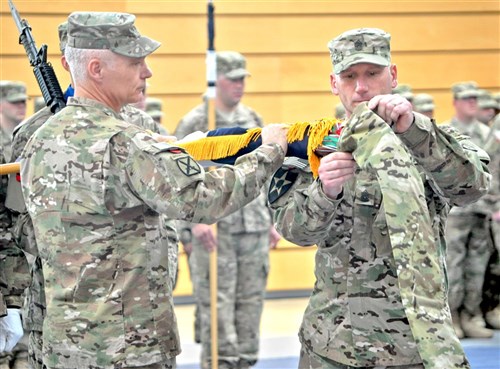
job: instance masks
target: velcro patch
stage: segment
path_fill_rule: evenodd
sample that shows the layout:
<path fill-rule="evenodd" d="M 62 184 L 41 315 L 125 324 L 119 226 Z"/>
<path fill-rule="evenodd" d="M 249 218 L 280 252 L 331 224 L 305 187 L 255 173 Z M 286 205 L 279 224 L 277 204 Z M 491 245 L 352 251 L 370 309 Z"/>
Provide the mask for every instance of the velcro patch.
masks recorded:
<path fill-rule="evenodd" d="M 295 182 L 299 174 L 297 170 L 293 169 L 289 169 L 279 168 L 275 173 L 272 179 L 269 187 L 268 198 L 270 205 L 276 201 L 286 193 L 287 193 Z"/>
<path fill-rule="evenodd" d="M 175 159 L 175 161 L 181 172 L 187 176 L 191 176 L 199 174 L 201 172 L 201 168 L 199 164 L 192 158 L 188 155 L 186 155 L 179 158 Z"/>

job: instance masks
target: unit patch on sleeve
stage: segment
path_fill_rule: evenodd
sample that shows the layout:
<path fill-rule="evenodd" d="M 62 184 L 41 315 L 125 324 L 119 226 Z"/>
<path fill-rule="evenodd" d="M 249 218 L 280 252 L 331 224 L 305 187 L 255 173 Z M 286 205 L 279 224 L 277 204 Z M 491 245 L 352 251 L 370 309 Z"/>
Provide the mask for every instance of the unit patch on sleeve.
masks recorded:
<path fill-rule="evenodd" d="M 199 165 L 194 159 L 187 155 L 182 157 L 175 159 L 177 165 L 182 173 L 189 177 L 190 176 L 196 175 L 200 173 L 201 169 Z"/>
<path fill-rule="evenodd" d="M 292 186 L 296 180 L 299 174 L 298 170 L 295 169 L 281 168 L 276 171 L 273 177 L 269 189 L 268 198 L 270 205 L 276 201 L 286 193 Z"/>

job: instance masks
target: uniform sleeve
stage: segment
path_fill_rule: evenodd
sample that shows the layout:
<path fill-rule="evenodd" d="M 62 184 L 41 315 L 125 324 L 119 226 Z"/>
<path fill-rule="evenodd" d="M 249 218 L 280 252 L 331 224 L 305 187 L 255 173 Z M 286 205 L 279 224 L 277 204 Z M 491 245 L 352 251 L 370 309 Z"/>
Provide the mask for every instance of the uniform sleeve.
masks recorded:
<path fill-rule="evenodd" d="M 467 136 L 461 134 L 450 126 L 438 127 L 435 122 L 420 114 L 415 113 L 415 123 L 404 133 L 398 135 L 401 139 L 412 152 L 414 157 L 426 171 L 433 183 L 437 192 L 443 196 L 450 199 L 452 205 L 462 206 L 478 200 L 483 195 L 487 192 L 490 184 L 490 176 L 487 165 L 489 161 L 487 153 L 469 140 Z"/>
<path fill-rule="evenodd" d="M 183 151 L 178 149 L 172 149 L 171 145 L 160 143 L 156 143 L 145 146 L 141 144 L 140 140 L 136 140 L 135 145 L 131 145 L 131 150 L 126 165 L 126 172 L 130 189 L 149 206 L 159 213 L 165 214 L 172 219 L 182 219 L 190 222 L 211 224 L 242 207 L 258 196 L 261 188 L 274 171 L 282 164 L 284 157 L 284 152 L 278 144 L 264 145 L 253 152 L 238 159 L 234 166 L 226 166 L 207 172 L 191 157 Z"/>
<path fill-rule="evenodd" d="M 4 304 L 8 307 L 21 307 L 23 298 L 22 296 L 25 288 L 29 286 L 30 278 L 28 262 L 25 255 L 21 249 L 17 247 L 13 239 L 12 232 L 12 222 L 10 213 L 4 204 L 5 198 L 5 194 L 0 194 L 0 291 L 3 296 Z M 0 192 L 4 192 L 2 188 Z"/>
<path fill-rule="evenodd" d="M 313 245 L 328 237 L 334 214 L 340 200 L 332 200 L 324 194 L 319 180 L 314 181 L 311 173 L 294 169 L 292 170 L 281 168 L 274 175 L 270 185 L 268 199 L 273 215 L 273 220 L 277 231 L 287 240 L 298 245 L 306 246 Z"/>

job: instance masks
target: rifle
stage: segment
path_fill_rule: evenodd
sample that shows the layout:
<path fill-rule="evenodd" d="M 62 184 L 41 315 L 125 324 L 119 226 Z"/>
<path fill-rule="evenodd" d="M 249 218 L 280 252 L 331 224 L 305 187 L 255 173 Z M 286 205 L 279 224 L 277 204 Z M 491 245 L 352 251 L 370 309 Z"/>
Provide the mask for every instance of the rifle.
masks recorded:
<path fill-rule="evenodd" d="M 21 19 L 19 14 L 12 1 L 8 0 L 11 13 L 20 34 L 19 39 L 19 43 L 23 45 L 29 60 L 30 64 L 33 68 L 34 73 L 46 104 L 54 114 L 66 106 L 64 96 L 52 66 L 47 60 L 47 45 L 43 44 L 38 51 L 31 33 L 31 28 L 25 19 Z"/>

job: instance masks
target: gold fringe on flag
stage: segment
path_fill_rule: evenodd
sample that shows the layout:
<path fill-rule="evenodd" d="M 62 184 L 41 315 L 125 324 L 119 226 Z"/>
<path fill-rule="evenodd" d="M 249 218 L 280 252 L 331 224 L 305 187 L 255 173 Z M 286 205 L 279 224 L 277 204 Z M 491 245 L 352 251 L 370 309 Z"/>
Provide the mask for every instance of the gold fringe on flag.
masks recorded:
<path fill-rule="evenodd" d="M 245 134 L 206 137 L 198 140 L 177 144 L 186 150 L 191 156 L 197 160 L 215 160 L 235 155 L 240 150 L 249 145 L 252 141 L 256 141 L 261 136 L 261 128 L 248 129 Z M 336 132 L 337 126 L 341 121 L 337 119 L 329 118 L 325 118 L 312 122 L 299 122 L 291 124 L 287 136 L 288 143 L 292 143 L 304 139 L 307 131 L 309 137 L 307 151 L 309 162 L 313 175 L 317 177 L 320 158 L 315 152 L 318 147 L 322 145 L 323 140 L 331 131 Z"/>

